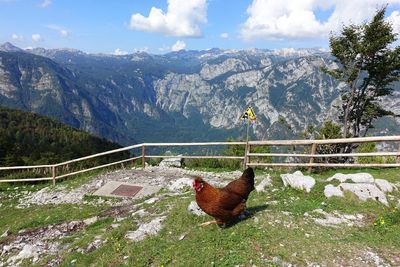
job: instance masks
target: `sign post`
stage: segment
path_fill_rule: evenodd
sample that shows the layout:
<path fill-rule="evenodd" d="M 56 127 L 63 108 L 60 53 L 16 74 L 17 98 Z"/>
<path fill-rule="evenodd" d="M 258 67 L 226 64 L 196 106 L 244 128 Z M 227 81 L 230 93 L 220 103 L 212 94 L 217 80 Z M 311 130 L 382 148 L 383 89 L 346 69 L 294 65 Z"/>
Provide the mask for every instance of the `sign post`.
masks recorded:
<path fill-rule="evenodd" d="M 248 119 L 247 120 L 247 125 L 246 138 L 246 142 L 245 151 L 243 168 L 245 169 L 247 166 L 248 161 L 249 163 L 248 153 L 250 152 L 249 139 L 249 129 L 250 121 L 255 122 L 256 120 L 256 116 L 254 111 L 251 106 L 249 106 L 244 113 L 240 118 L 242 120 Z"/>

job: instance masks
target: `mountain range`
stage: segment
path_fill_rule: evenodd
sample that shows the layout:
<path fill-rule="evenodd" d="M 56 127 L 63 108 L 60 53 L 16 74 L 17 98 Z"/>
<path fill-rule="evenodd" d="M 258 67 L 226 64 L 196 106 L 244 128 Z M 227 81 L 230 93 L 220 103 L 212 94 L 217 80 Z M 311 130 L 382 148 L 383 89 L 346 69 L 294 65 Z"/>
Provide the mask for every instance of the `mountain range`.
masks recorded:
<path fill-rule="evenodd" d="M 201 51 L 181 51 L 158 55 L 139 52 L 127 55 L 88 54 L 79 50 L 67 49 L 21 49 L 9 43 L 0 46 L 0 105 L 38 113 L 56 119 L 73 126 L 124 145 L 140 142 L 199 141 L 212 141 L 243 137 L 246 132 L 246 123 L 239 119 L 248 105 L 252 106 L 257 116 L 257 123 L 251 126 L 251 139 L 285 139 L 295 137 L 310 124 L 320 126 L 325 120 L 337 119 L 336 105 L 340 104 L 339 93 L 344 86 L 322 71 L 322 67 L 331 68 L 335 66 L 332 56 L 327 52 L 317 49 L 292 49 L 270 50 L 259 49 L 237 50 L 212 49 Z M 400 118 L 382 118 L 376 124 L 373 134 L 400 134 Z M 394 95 L 383 99 L 385 106 L 400 115 L 400 87 L 396 83 Z"/>

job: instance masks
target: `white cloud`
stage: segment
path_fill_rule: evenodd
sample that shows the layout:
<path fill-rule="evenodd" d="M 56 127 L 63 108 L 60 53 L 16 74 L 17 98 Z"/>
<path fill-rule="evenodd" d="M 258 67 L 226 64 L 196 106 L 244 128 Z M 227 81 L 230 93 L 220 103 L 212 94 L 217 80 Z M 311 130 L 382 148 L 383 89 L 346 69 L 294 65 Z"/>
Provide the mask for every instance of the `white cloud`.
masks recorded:
<path fill-rule="evenodd" d="M 172 51 L 177 51 L 182 50 L 186 48 L 186 43 L 180 40 L 178 40 L 171 48 Z"/>
<path fill-rule="evenodd" d="M 393 11 L 389 17 L 387 19 L 392 25 L 395 33 L 400 34 L 400 15 L 399 11 Z"/>
<path fill-rule="evenodd" d="M 117 56 L 127 55 L 129 53 L 125 51 L 124 51 L 119 48 L 118 48 L 116 49 L 115 49 L 113 54 Z"/>
<path fill-rule="evenodd" d="M 33 41 L 36 42 L 42 41 L 43 39 L 40 34 L 32 34 L 32 36 L 31 36 Z"/>
<path fill-rule="evenodd" d="M 21 35 L 20 35 L 13 33 L 11 37 L 13 40 L 17 41 L 21 41 L 25 38 Z"/>
<path fill-rule="evenodd" d="M 221 38 L 225 39 L 229 38 L 229 34 L 227 33 L 221 33 L 220 36 Z"/>
<path fill-rule="evenodd" d="M 350 23 L 354 23 L 358 24 L 364 22 L 372 17 L 378 8 L 383 7 L 386 3 L 393 4 L 400 3 L 400 0 L 354 0 L 350 1 L 336 0 L 329 1 L 317 0 L 282 0 L 278 1 L 270 0 L 253 0 L 247 11 L 249 18 L 241 25 L 240 32 L 241 38 L 245 40 L 259 39 L 260 38 L 272 40 L 286 39 L 326 37 L 331 31 L 335 32 L 340 30 L 342 26 Z M 327 19 L 322 21 L 317 18 L 318 10 L 333 11 Z"/>
<path fill-rule="evenodd" d="M 47 28 L 57 31 L 61 37 L 68 37 L 70 35 L 69 31 L 62 27 L 58 25 L 52 24 L 48 25 L 46 25 L 46 29 Z"/>
<path fill-rule="evenodd" d="M 39 5 L 40 7 L 45 8 L 46 8 L 52 4 L 52 0 L 43 0 Z"/>
<path fill-rule="evenodd" d="M 131 29 L 149 32 L 158 32 L 168 36 L 189 37 L 199 37 L 203 35 L 199 25 L 207 23 L 207 5 L 206 0 L 168 0 L 168 8 L 165 14 L 160 8 L 152 7 L 147 18 L 138 13 L 132 14 L 130 24 Z"/>

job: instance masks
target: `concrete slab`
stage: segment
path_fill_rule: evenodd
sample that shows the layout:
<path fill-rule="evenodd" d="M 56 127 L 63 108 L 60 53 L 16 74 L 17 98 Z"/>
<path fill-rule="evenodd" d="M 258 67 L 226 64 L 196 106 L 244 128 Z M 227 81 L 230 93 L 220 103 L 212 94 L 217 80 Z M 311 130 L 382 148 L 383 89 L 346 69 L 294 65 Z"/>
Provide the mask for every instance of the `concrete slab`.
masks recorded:
<path fill-rule="evenodd" d="M 122 198 L 125 197 L 129 197 L 135 199 L 139 199 L 143 197 L 151 195 L 158 192 L 162 188 L 159 186 L 153 186 L 137 184 L 128 183 L 124 182 L 110 181 L 93 193 L 93 195 L 99 196 L 114 197 L 118 197 Z M 131 193 L 126 193 L 126 189 L 132 189 Z M 119 192 L 123 192 L 120 195 Z M 124 188 L 125 190 L 120 190 Z"/>

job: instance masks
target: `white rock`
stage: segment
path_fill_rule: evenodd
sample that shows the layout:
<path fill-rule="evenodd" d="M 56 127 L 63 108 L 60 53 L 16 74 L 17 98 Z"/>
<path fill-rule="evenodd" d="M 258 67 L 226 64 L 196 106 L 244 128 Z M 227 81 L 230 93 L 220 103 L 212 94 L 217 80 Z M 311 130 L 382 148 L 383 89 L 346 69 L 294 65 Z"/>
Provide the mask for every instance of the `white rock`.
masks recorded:
<path fill-rule="evenodd" d="M 385 195 L 376 185 L 368 183 L 342 183 L 338 186 L 344 190 L 347 190 L 353 192 L 360 200 L 365 201 L 368 199 L 371 199 L 376 200 L 382 203 L 387 206 L 388 206 L 388 202 Z"/>
<path fill-rule="evenodd" d="M 341 197 L 345 196 L 344 195 L 339 186 L 337 187 L 334 186 L 330 184 L 325 186 L 324 193 L 325 197 L 329 198 L 333 196 Z"/>
<path fill-rule="evenodd" d="M 14 263 L 18 260 L 20 260 L 32 257 L 37 258 L 38 252 L 39 252 L 39 248 L 33 245 L 27 244 L 25 245 L 24 245 L 21 251 L 16 255 L 9 258 L 8 263 Z"/>
<path fill-rule="evenodd" d="M 82 221 L 87 225 L 90 225 L 98 221 L 98 216 L 96 216 L 89 218 Z"/>
<path fill-rule="evenodd" d="M 182 167 L 182 158 L 178 156 L 183 156 L 181 155 L 177 156 L 179 157 L 173 158 L 166 158 L 161 161 L 159 165 L 159 166 L 164 167 Z"/>
<path fill-rule="evenodd" d="M 345 181 L 350 180 L 355 183 L 374 183 L 374 179 L 372 175 L 368 173 L 364 173 L 346 174 L 338 173 L 333 176 L 327 179 L 327 181 L 337 180 L 342 183 L 347 182 Z"/>
<path fill-rule="evenodd" d="M 138 210 L 132 213 L 132 217 L 133 216 L 137 215 L 141 218 L 149 214 L 146 210 L 142 209 Z"/>
<path fill-rule="evenodd" d="M 193 201 L 189 204 L 188 209 L 189 211 L 193 213 L 193 214 L 199 216 L 203 216 L 207 214 L 201 210 L 201 209 L 198 205 L 196 201 Z"/>
<path fill-rule="evenodd" d="M 10 235 L 10 232 L 9 227 L 0 237 L 6 237 Z"/>
<path fill-rule="evenodd" d="M 281 174 L 280 176 L 284 184 L 284 186 L 289 186 L 298 189 L 302 190 L 306 190 L 306 192 L 310 192 L 312 188 L 315 184 L 315 179 L 310 176 L 304 176 L 301 171 L 297 171 L 292 174 Z"/>
<path fill-rule="evenodd" d="M 380 189 L 382 191 L 386 193 L 387 192 L 392 192 L 394 188 L 394 187 L 391 183 L 386 180 L 382 179 L 375 179 L 375 183 Z"/>
<path fill-rule="evenodd" d="M 185 188 L 193 186 L 192 185 L 193 179 L 187 178 L 181 178 L 171 183 L 168 187 L 169 190 L 172 191 L 179 191 Z"/>
<path fill-rule="evenodd" d="M 148 223 L 143 224 L 135 231 L 128 231 L 125 237 L 131 240 L 135 241 L 139 241 L 143 240 L 146 236 L 156 235 L 162 228 L 162 222 L 165 220 L 166 216 L 156 218 L 151 221 Z"/>
<path fill-rule="evenodd" d="M 261 181 L 257 186 L 255 186 L 256 191 L 259 192 L 264 192 L 266 188 L 267 187 L 271 185 L 272 183 L 272 181 L 269 174 L 268 175 L 268 176 Z"/>

